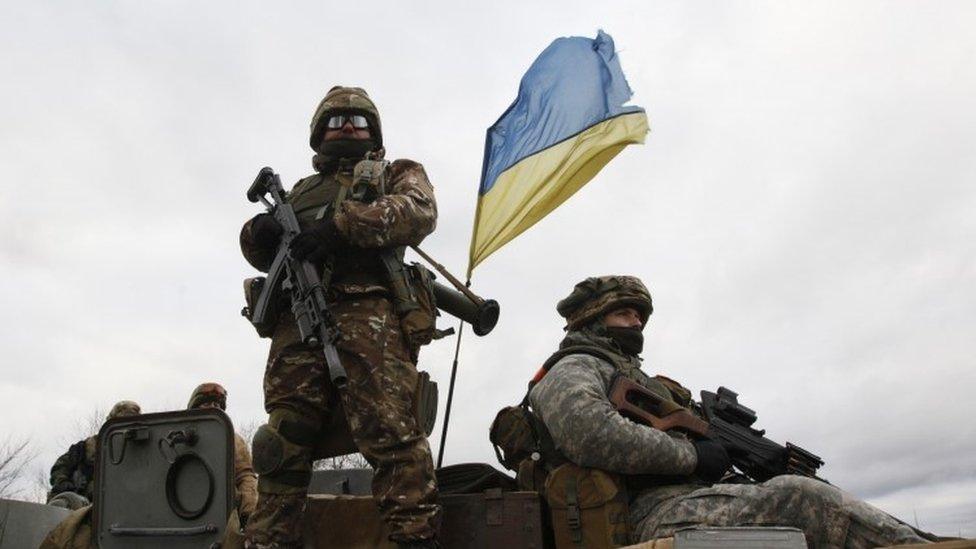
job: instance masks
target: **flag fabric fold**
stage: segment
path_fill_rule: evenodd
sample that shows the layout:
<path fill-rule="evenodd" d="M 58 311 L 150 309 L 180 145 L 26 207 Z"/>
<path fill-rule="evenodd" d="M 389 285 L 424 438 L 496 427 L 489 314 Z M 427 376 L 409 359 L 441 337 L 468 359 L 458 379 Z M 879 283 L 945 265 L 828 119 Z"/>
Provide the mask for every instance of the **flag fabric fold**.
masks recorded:
<path fill-rule="evenodd" d="M 485 152 L 469 258 L 468 274 L 489 255 L 536 223 L 574 194 L 628 144 L 642 143 L 649 127 L 643 108 L 623 105 L 633 95 L 621 69 L 611 36 L 600 30 L 596 38 L 570 37 L 557 39 L 542 52 L 522 78 L 516 100 L 487 132 Z"/>

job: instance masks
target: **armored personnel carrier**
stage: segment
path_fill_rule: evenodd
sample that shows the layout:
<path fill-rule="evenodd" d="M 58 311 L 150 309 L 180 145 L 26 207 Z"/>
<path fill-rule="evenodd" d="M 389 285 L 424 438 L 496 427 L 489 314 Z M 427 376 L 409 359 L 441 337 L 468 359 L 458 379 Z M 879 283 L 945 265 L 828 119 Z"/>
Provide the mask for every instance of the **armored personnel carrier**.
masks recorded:
<path fill-rule="evenodd" d="M 0 499 L 0 549 L 21 549 L 27 547 L 85 547 L 141 549 L 170 548 L 227 548 L 244 547 L 234 506 L 233 459 L 233 427 L 228 417 L 217 409 L 202 409 L 118 418 L 106 422 L 99 434 L 95 505 L 73 512 L 51 506 Z M 515 480 L 487 464 L 461 464 L 438 469 L 443 515 L 441 542 L 445 548 L 484 548 L 513 547 L 537 549 L 560 549 L 572 547 L 620 547 L 611 539 L 569 544 L 556 540 L 545 501 L 536 492 L 515 490 Z M 315 471 L 310 488 L 304 536 L 312 548 L 394 548 L 369 494 L 372 473 L 369 469 Z M 673 537 L 632 546 L 647 549 L 726 547 L 793 548 L 807 547 L 801 531 L 789 528 L 730 528 L 680 531 Z M 935 544 L 947 549 L 976 547 L 976 541 L 960 540 Z M 585 497 L 581 499 L 581 511 L 586 511 Z"/>

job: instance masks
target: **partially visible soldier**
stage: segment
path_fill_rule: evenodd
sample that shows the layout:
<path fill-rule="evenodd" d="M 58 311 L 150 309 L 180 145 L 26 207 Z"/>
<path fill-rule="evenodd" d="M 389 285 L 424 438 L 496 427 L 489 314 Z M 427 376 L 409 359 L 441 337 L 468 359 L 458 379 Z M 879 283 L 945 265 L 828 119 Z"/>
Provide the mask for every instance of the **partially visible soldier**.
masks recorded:
<path fill-rule="evenodd" d="M 51 490 L 48 495 L 48 504 L 71 509 L 78 509 L 93 501 L 95 485 L 94 478 L 97 443 L 97 434 L 71 445 L 67 451 L 59 457 L 51 468 L 50 477 Z M 139 415 L 142 411 L 137 403 L 127 400 L 116 402 L 106 419 Z"/>
<path fill-rule="evenodd" d="M 651 295 L 639 278 L 628 276 L 591 277 L 577 284 L 572 293 L 557 304 L 557 312 L 567 320 L 567 333 L 560 345 L 561 356 L 530 392 L 530 405 L 546 426 L 560 458 L 579 466 L 619 474 L 630 497 L 629 512 L 635 540 L 642 541 L 672 536 L 677 529 L 699 525 L 717 527 L 746 526 L 787 526 L 801 529 L 811 547 L 871 547 L 926 542 L 913 529 L 875 508 L 824 482 L 801 476 L 782 475 L 760 484 L 718 484 L 731 465 L 725 449 L 713 440 L 693 440 L 674 432 L 663 432 L 624 418 L 616 411 L 607 396 L 613 376 L 625 375 L 663 398 L 695 411 L 690 391 L 664 375 L 652 377 L 641 371 L 642 331 L 652 311 Z"/>
<path fill-rule="evenodd" d="M 257 476 L 252 465 L 251 455 L 246 442 L 241 435 L 235 432 L 234 437 L 235 446 L 234 451 L 235 502 L 241 525 L 246 525 L 249 518 L 253 512 L 257 502 Z M 227 393 L 224 387 L 217 383 L 209 382 L 200 384 L 192 393 L 187 406 L 188 409 L 196 409 L 215 408 L 222 411 L 226 411 Z"/>
<path fill-rule="evenodd" d="M 303 514 L 316 446 L 341 400 L 352 436 L 360 452 L 375 469 L 372 488 L 382 516 L 389 527 L 390 539 L 404 547 L 436 547 L 439 511 L 430 447 L 412 412 L 418 375 L 415 364 L 420 345 L 430 338 L 394 306 L 394 300 L 402 304 L 402 286 L 391 282 L 391 269 L 402 269 L 403 247 L 418 244 L 435 228 L 437 211 L 432 187 L 421 164 L 410 160 L 385 161 L 379 113 L 364 89 L 334 86 L 320 104 L 311 122 L 310 146 L 317 152 L 312 161 L 317 173 L 299 181 L 287 194 L 303 231 L 292 241 L 291 256 L 322 266 L 329 262 L 333 272 L 326 296 L 342 337 L 335 345 L 348 376 L 347 388 L 337 392 L 331 384 L 322 349 L 303 344 L 291 312 L 283 307 L 272 338 L 264 380 L 265 407 L 270 420 L 257 431 L 252 444 L 260 499 L 246 529 L 249 547 L 300 547 Z M 267 272 L 281 238 L 282 227 L 268 214 L 260 214 L 245 224 L 239 237 L 245 258 L 256 268 Z M 371 189 L 366 198 L 350 199 L 364 183 Z"/>

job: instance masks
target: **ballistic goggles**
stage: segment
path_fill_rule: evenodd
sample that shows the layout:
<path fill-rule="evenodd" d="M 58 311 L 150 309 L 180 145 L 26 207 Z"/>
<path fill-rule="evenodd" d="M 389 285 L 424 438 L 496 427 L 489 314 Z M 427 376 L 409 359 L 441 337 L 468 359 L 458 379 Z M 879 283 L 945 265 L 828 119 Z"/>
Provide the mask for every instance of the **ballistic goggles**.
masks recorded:
<path fill-rule="evenodd" d="M 358 129 L 366 129 L 369 127 L 367 118 L 365 116 L 353 114 L 341 114 L 332 116 L 328 119 L 326 127 L 328 129 L 335 130 L 340 129 L 348 122 L 352 124 L 353 128 Z"/>

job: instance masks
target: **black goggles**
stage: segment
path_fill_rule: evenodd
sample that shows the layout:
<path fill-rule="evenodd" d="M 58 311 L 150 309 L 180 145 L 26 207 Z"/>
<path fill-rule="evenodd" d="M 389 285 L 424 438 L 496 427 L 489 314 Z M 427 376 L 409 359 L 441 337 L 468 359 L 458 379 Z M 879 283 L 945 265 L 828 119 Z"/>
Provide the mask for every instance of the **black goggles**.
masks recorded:
<path fill-rule="evenodd" d="M 352 124 L 353 128 L 358 129 L 366 129 L 369 127 L 367 117 L 360 115 L 334 115 L 328 119 L 326 127 L 329 129 L 334 130 L 341 129 L 347 122 Z"/>

